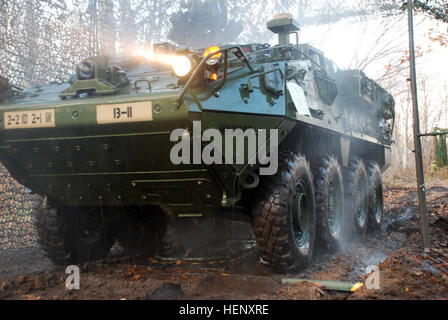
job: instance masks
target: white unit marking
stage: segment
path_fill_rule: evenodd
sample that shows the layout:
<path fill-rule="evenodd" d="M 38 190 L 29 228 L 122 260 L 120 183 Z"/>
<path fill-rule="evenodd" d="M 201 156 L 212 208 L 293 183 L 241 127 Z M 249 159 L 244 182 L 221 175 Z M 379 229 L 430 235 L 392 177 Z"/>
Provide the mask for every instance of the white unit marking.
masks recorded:
<path fill-rule="evenodd" d="M 296 109 L 298 115 L 305 115 L 311 117 L 311 115 L 307 101 L 303 90 L 299 85 L 294 82 L 290 81 L 287 82 L 287 87 L 288 89 Z"/>
<path fill-rule="evenodd" d="M 106 124 L 127 122 L 131 122 L 152 121 L 152 101 L 145 101 L 143 102 L 138 102 L 117 104 L 97 105 L 96 113 L 97 115 L 97 124 Z"/>
<path fill-rule="evenodd" d="M 55 109 L 44 109 L 40 110 L 18 111 L 4 112 L 4 129 L 15 129 L 36 128 L 51 127 L 55 127 Z"/>

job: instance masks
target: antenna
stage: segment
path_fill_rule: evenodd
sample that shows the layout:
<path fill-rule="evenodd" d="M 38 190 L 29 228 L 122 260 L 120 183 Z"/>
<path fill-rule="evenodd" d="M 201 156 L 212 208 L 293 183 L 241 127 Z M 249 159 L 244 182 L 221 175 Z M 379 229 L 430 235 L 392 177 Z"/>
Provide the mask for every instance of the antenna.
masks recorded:
<path fill-rule="evenodd" d="M 269 21 L 267 24 L 267 28 L 274 33 L 278 34 L 279 45 L 290 45 L 290 34 L 300 30 L 299 25 L 293 18 L 291 14 L 287 13 L 283 13 L 275 16 L 273 20 Z"/>

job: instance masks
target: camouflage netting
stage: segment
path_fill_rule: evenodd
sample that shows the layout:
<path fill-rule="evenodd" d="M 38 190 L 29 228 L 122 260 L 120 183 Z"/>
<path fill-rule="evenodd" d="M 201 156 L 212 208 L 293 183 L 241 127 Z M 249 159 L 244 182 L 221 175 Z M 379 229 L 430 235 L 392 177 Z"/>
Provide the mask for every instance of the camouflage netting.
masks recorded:
<path fill-rule="evenodd" d="M 37 245 L 37 236 L 34 224 L 36 209 L 40 203 L 41 199 L 39 196 L 31 194 L 25 187 L 21 185 L 14 179 L 11 176 L 4 166 L 0 164 L 0 251 L 20 248 L 31 247 Z"/>

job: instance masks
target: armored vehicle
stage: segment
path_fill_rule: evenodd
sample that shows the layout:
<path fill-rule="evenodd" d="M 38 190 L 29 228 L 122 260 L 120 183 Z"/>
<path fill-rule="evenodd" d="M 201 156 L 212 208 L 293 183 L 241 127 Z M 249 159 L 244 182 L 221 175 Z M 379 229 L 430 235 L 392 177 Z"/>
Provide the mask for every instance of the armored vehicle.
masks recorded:
<path fill-rule="evenodd" d="M 181 49 L 167 43 L 157 45 L 152 53 L 114 61 L 103 58 L 86 59 L 76 69 L 75 75 L 68 83 L 54 83 L 21 91 L 10 85 L 7 79 L 0 80 L 0 155 L 2 163 L 19 182 L 45 198 L 37 213 L 37 230 L 41 245 L 50 258 L 57 264 L 77 263 L 105 257 L 116 239 L 131 252 L 152 255 L 159 250 L 169 219 L 195 219 L 225 216 L 247 217 L 251 222 L 261 260 L 280 273 L 308 266 L 318 245 L 334 250 L 348 241 L 355 241 L 369 229 L 379 228 L 383 215 L 383 199 L 381 173 L 389 164 L 394 115 L 394 101 L 389 93 L 359 70 L 341 70 L 318 49 L 298 42 L 298 24 L 289 14 L 274 17 L 266 26 L 279 37 L 279 44 L 218 45 L 202 50 Z M 239 215 L 228 214 L 238 209 Z"/>

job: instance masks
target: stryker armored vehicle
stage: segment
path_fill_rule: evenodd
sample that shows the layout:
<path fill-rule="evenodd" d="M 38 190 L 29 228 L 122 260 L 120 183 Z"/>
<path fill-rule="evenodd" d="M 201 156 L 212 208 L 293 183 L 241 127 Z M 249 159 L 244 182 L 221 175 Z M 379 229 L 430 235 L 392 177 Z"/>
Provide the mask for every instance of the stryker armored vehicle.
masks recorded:
<path fill-rule="evenodd" d="M 347 240 L 357 239 L 369 229 L 379 228 L 383 214 L 383 199 L 381 173 L 389 164 L 394 115 L 394 101 L 390 94 L 359 70 L 341 70 L 319 50 L 309 45 L 298 43 L 298 25 L 290 15 L 275 16 L 266 26 L 279 37 L 279 44 L 220 45 L 201 50 L 180 49 L 168 43 L 156 45 L 152 54 L 114 61 L 101 58 L 87 59 L 78 66 L 74 77 L 68 83 L 54 83 L 20 91 L 3 78 L 0 82 L 0 160 L 19 182 L 45 199 L 37 212 L 37 230 L 41 245 L 52 261 L 58 264 L 78 263 L 105 257 L 116 239 L 131 252 L 153 255 L 159 250 L 169 219 L 195 219 L 231 216 L 235 208 L 251 221 L 261 260 L 280 273 L 308 266 L 318 244 L 334 251 Z"/>

